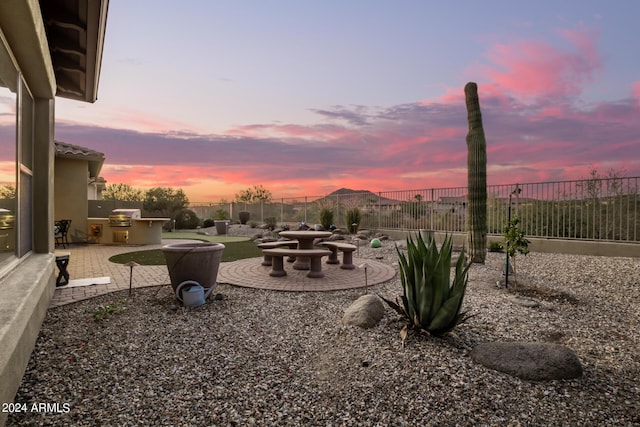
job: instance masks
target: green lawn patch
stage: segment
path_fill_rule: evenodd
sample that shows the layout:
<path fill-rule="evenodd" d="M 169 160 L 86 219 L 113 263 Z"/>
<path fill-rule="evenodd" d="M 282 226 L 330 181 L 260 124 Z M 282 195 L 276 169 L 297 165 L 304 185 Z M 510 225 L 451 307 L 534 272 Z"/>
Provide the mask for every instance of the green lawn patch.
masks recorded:
<path fill-rule="evenodd" d="M 225 244 L 229 242 L 235 242 L 246 241 L 251 240 L 247 237 L 237 236 L 220 235 L 216 235 L 208 236 L 210 235 L 199 234 L 195 232 L 187 232 L 182 231 L 178 232 L 162 232 L 162 239 L 175 239 L 198 240 L 206 242 L 210 242 L 221 243 Z"/>
<path fill-rule="evenodd" d="M 242 259 L 262 256 L 262 252 L 253 241 L 245 239 L 241 241 L 226 241 L 222 242 L 225 246 L 222 257 L 222 262 L 230 262 Z M 108 261 L 121 264 L 125 264 L 130 261 L 134 261 L 141 265 L 166 265 L 166 261 L 164 255 L 160 249 L 148 250 L 130 252 L 112 256 Z M 227 237 L 229 236 L 203 236 L 206 237 Z M 230 237 L 232 239 L 235 237 Z"/>

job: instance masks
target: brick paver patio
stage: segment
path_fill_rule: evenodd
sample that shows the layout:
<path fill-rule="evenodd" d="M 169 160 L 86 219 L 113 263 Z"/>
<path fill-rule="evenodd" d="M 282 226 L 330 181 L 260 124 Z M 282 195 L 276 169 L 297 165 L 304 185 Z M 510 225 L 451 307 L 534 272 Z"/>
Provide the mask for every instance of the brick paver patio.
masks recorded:
<path fill-rule="evenodd" d="M 218 275 L 218 282 L 239 286 L 263 289 L 286 291 L 325 291 L 340 290 L 365 287 L 365 270 L 359 268 L 352 270 L 341 269 L 338 264 L 327 264 L 323 261 L 322 267 L 325 277 L 321 278 L 310 278 L 306 276 L 308 272 L 303 270 L 295 270 L 289 262 L 283 263 L 288 276 L 280 277 L 269 277 L 270 267 L 261 266 L 262 257 L 245 259 L 229 263 L 222 263 Z M 396 273 L 395 269 L 389 265 L 374 260 L 354 258 L 354 264 L 358 266 L 366 262 L 368 264 L 367 271 L 367 284 L 370 286 L 388 281 L 394 277 Z"/>
<path fill-rule="evenodd" d="M 330 265 L 323 263 L 324 278 L 316 279 L 306 278 L 307 271 L 294 270 L 289 262 L 284 264 L 288 276 L 277 278 L 269 276 L 270 267 L 261 266 L 262 257 L 241 260 L 229 263 L 221 263 L 218 275 L 218 282 L 239 286 L 284 291 L 328 291 L 365 287 L 365 273 L 363 269 L 349 270 L 340 269 L 338 265 Z M 99 284 L 86 286 L 57 288 L 49 307 L 54 307 L 90 298 L 112 292 L 129 289 L 130 268 L 120 264 L 110 262 L 109 258 L 117 254 L 142 250 L 159 249 L 162 245 L 131 246 L 103 245 L 72 245 L 65 249 L 57 249 L 55 253 L 64 252 L 71 254 L 68 269 L 71 280 L 104 277 L 110 277 L 110 284 Z M 169 284 L 170 280 L 166 266 L 138 266 L 133 269 L 132 288 L 137 288 Z M 369 265 L 367 269 L 367 282 L 369 286 L 387 281 L 393 278 L 396 273 L 394 268 L 387 264 L 380 262 L 355 258 L 354 264 L 359 265 L 365 262 Z M 170 240 L 162 243 L 179 243 L 179 240 Z"/>

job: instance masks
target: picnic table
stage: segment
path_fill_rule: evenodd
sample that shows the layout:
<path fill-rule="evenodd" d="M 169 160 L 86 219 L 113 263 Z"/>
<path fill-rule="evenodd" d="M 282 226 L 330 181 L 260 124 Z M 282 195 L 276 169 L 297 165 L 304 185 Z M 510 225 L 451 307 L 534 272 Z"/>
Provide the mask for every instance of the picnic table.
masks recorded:
<path fill-rule="evenodd" d="M 310 250 L 314 248 L 313 243 L 315 239 L 330 237 L 333 233 L 327 231 L 299 230 L 297 231 L 283 231 L 278 234 L 281 236 L 289 239 L 298 240 L 298 249 L 305 250 Z M 309 257 L 298 256 L 293 264 L 293 268 L 299 270 L 310 270 L 310 261 Z"/>

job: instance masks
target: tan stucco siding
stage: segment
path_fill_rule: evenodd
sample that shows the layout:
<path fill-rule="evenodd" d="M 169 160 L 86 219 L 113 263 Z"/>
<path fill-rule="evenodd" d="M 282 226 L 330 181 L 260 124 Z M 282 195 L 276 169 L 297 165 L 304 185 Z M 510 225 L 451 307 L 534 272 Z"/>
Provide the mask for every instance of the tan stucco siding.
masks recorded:
<path fill-rule="evenodd" d="M 88 162 L 83 160 L 60 158 L 56 158 L 55 163 L 54 181 L 55 207 L 54 212 L 55 220 L 70 219 L 72 222 L 68 236 L 69 242 L 87 242 L 87 231 L 86 226 L 88 214 L 87 191 L 88 169 Z"/>

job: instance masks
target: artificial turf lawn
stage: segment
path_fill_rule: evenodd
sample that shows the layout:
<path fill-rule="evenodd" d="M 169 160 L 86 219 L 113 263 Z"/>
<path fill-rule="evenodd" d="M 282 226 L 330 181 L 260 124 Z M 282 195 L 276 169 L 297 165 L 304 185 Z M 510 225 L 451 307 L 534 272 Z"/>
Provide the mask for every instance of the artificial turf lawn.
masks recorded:
<path fill-rule="evenodd" d="M 224 242 L 225 248 L 223 251 L 222 262 L 230 262 L 242 259 L 262 256 L 262 252 L 253 241 L 247 240 L 233 242 Z M 124 264 L 130 261 L 134 261 L 141 265 L 166 265 L 166 261 L 164 255 L 160 249 L 149 250 L 130 252 L 112 256 L 109 260 L 111 262 Z"/>
<path fill-rule="evenodd" d="M 199 234 L 195 232 L 191 231 L 180 231 L 176 232 L 162 232 L 162 240 L 169 239 L 175 239 L 198 240 L 206 242 L 210 242 L 221 243 L 225 244 L 229 242 L 233 242 L 246 241 L 250 238 L 240 236 L 218 235 L 209 235 Z"/>

